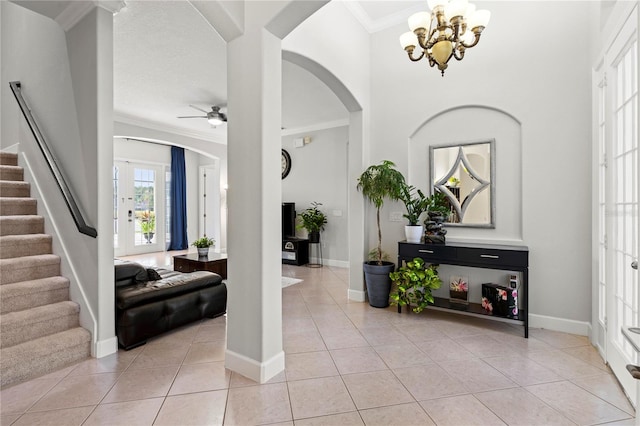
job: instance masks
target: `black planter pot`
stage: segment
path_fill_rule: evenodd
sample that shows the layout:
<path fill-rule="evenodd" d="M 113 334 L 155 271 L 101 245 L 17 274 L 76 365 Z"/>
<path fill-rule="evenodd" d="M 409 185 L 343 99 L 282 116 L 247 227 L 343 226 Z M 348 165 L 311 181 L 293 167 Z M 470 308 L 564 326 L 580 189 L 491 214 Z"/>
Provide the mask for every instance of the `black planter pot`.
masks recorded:
<path fill-rule="evenodd" d="M 319 243 L 320 241 L 320 232 L 318 231 L 314 232 L 312 232 L 308 233 L 309 244 L 310 243 Z"/>
<path fill-rule="evenodd" d="M 383 265 L 379 265 L 374 261 L 372 262 L 365 262 L 363 266 L 365 275 L 365 279 L 370 306 L 378 308 L 384 308 L 389 306 L 389 296 L 391 288 L 391 280 L 388 273 L 395 271 L 395 263 L 383 261 Z"/>

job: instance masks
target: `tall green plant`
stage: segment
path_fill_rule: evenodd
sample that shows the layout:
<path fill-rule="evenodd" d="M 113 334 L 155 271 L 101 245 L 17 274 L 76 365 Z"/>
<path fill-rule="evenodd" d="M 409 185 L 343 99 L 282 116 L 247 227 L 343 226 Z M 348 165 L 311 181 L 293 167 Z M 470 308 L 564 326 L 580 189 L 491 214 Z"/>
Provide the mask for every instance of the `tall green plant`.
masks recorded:
<path fill-rule="evenodd" d="M 359 178 L 357 188 L 376 208 L 376 214 L 378 234 L 377 261 L 379 265 L 383 264 L 382 255 L 382 245 L 381 241 L 382 237 L 380 222 L 380 210 L 384 203 L 385 198 L 392 200 L 398 200 L 401 196 L 401 189 L 405 182 L 404 175 L 394 168 L 395 164 L 388 160 L 383 160 L 380 164 L 369 166 L 362 174 Z"/>
<path fill-rule="evenodd" d="M 420 216 L 427 210 L 428 204 L 428 200 L 424 195 L 421 190 L 415 188 L 414 186 L 404 184 L 401 189 L 401 195 L 400 199 L 404 203 L 407 213 L 403 215 L 408 221 L 410 226 L 414 226 L 418 225 Z"/>

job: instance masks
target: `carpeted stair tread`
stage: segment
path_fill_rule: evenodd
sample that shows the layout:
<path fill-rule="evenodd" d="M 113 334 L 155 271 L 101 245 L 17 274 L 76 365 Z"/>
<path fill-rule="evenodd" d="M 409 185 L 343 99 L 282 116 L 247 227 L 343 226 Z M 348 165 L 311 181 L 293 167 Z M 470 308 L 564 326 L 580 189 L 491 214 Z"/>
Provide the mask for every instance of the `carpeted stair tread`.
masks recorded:
<path fill-rule="evenodd" d="M 30 197 L 30 183 L 21 181 L 14 181 L 0 180 L 0 197 Z"/>
<path fill-rule="evenodd" d="M 79 326 L 79 304 L 69 301 L 62 301 L 64 302 L 55 303 L 0 315 L 0 348 L 4 348 L 16 345 L 24 342 L 60 332 Z"/>
<path fill-rule="evenodd" d="M 52 254 L 52 237 L 47 234 L 27 234 L 25 235 L 12 235 L 0 236 L 0 259 L 4 259 L 27 256 L 31 256 L 43 254 Z"/>
<path fill-rule="evenodd" d="M 0 286 L 0 314 L 3 314 L 69 300 L 69 281 L 66 277 L 58 276 L 40 279 L 20 282 Z"/>
<path fill-rule="evenodd" d="M 17 166 L 18 164 L 18 155 L 14 153 L 4 152 L 0 152 L 0 165 L 8 165 Z"/>
<path fill-rule="evenodd" d="M 34 215 L 12 215 L 10 216 L 0 216 L 0 235 L 8 235 L 39 234 L 44 233 L 44 219 L 42 216 Z"/>
<path fill-rule="evenodd" d="M 0 200 L 0 215 L 4 216 L 17 215 L 37 215 L 37 200 L 33 198 L 21 197 L 2 197 Z"/>
<path fill-rule="evenodd" d="M 0 259 L 0 285 L 55 276 L 60 275 L 60 257 L 52 254 L 43 254 L 41 255 L 29 256 L 6 259 Z"/>
<path fill-rule="evenodd" d="M 1 381 L 0 386 L 4 387 L 10 384 L 37 377 L 79 361 L 86 359 L 90 356 L 91 335 L 85 328 L 78 327 L 69 330 L 47 336 L 7 348 L 0 349 L 0 373 Z"/>
<path fill-rule="evenodd" d="M 22 167 L 9 165 L 0 165 L 0 180 L 19 181 L 24 181 L 24 170 Z"/>

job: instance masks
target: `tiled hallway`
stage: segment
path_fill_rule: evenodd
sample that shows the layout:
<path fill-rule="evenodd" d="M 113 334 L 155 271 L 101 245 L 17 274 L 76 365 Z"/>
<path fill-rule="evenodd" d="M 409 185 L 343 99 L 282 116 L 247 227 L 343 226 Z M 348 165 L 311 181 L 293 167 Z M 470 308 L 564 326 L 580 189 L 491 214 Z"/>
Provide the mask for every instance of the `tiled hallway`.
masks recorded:
<path fill-rule="evenodd" d="M 316 269 L 283 265 L 283 275 L 305 280 L 283 290 L 283 328 L 287 370 L 262 386 L 224 368 L 225 317 L 202 321 L 161 336 L 136 349 L 100 359 L 91 359 L 47 376 L 1 390 L 1 425 L 243 425 L 266 424 L 289 425 L 573 425 L 601 424 L 632 425 L 634 411 L 605 365 L 585 337 L 532 328 L 529 340 L 522 338 L 522 327 L 429 310 L 420 314 L 396 313 L 395 308 L 379 309 L 347 300 L 347 269 L 325 267 Z"/>

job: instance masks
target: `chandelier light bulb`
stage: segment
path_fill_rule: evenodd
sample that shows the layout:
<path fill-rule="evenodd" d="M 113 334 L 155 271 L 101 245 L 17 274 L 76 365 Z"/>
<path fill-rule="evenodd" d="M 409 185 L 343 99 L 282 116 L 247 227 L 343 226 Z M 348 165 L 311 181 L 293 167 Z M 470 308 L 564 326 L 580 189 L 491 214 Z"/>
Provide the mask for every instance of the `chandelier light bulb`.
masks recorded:
<path fill-rule="evenodd" d="M 467 26 L 468 29 L 473 29 L 479 27 L 486 27 L 490 19 L 490 11 L 486 10 L 477 10 L 474 14 L 470 16 Z"/>
<path fill-rule="evenodd" d="M 418 46 L 418 41 L 416 36 L 415 33 L 411 32 L 405 32 L 407 33 L 403 33 L 400 37 L 400 43 L 403 49 L 405 49 L 410 46 L 414 47 Z"/>
<path fill-rule="evenodd" d="M 411 31 L 414 31 L 419 28 L 423 28 L 428 31 L 431 19 L 431 14 L 428 12 L 418 12 L 408 17 L 408 24 Z"/>
<path fill-rule="evenodd" d="M 475 13 L 476 9 L 476 6 L 473 4 L 469 3 L 464 14 L 464 18 L 468 20 L 470 16 L 471 16 Z"/>
<path fill-rule="evenodd" d="M 468 0 L 452 0 L 445 6 L 445 16 L 450 20 L 451 18 L 464 15 L 467 9 L 468 5 Z"/>

